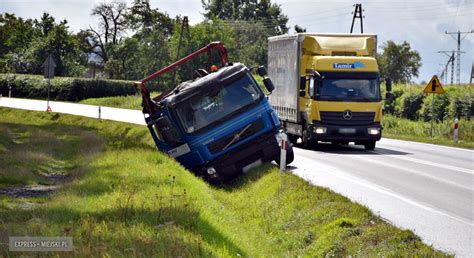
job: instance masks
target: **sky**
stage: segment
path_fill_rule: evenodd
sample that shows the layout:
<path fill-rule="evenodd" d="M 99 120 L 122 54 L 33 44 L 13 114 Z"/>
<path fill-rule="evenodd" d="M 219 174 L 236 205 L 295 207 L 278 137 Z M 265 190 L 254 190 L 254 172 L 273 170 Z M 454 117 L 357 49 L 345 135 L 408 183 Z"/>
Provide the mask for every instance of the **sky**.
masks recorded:
<path fill-rule="evenodd" d="M 272 2 L 279 4 L 284 12 L 289 18 L 290 33 L 294 33 L 294 24 L 307 28 L 307 32 L 338 33 L 348 33 L 350 30 L 355 3 L 362 3 L 364 19 L 363 18 L 364 33 L 378 34 L 379 50 L 382 43 L 391 40 L 400 43 L 406 40 L 412 48 L 420 53 L 422 60 L 422 64 L 419 77 L 412 79 L 416 82 L 429 81 L 433 75 L 440 74 L 450 57 L 437 51 L 448 51 L 457 50 L 457 41 L 444 32 L 469 32 L 473 31 L 474 0 L 370 0 L 366 1 L 326 0 L 273 0 Z M 89 26 L 97 24 L 97 20 L 90 15 L 92 8 L 104 0 L 0 0 L 0 13 L 8 12 L 24 18 L 39 18 L 43 12 L 48 12 L 58 20 L 67 19 L 71 30 L 76 32 Z M 197 23 L 203 20 L 201 0 L 150 0 L 151 6 L 167 13 L 172 17 L 177 15 L 188 16 L 191 24 Z M 469 83 L 474 56 L 473 48 L 474 44 L 474 33 L 461 35 L 466 36 L 461 43 L 461 51 L 466 52 L 461 55 L 461 83 Z M 360 25 L 357 19 L 353 33 L 360 33 Z M 456 83 L 456 71 L 454 81 Z"/>

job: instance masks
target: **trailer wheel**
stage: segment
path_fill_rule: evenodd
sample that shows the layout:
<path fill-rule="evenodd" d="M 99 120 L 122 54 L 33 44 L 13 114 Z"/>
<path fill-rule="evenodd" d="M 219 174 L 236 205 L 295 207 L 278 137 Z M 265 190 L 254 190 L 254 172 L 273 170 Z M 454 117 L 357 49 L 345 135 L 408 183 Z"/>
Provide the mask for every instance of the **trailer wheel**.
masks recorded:
<path fill-rule="evenodd" d="M 375 149 L 376 141 L 370 141 L 365 143 L 364 142 L 364 146 L 365 150 L 373 150 Z"/>

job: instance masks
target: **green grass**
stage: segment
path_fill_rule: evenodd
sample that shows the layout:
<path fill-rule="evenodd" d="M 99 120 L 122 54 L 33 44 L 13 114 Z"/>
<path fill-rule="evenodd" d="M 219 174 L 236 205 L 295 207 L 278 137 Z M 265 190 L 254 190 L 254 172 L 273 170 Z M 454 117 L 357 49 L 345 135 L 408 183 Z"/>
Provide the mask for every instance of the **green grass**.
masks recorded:
<path fill-rule="evenodd" d="M 142 109 L 141 104 L 142 100 L 141 95 L 132 95 L 128 96 L 109 97 L 99 98 L 91 98 L 80 101 L 79 103 L 84 104 L 101 106 L 121 108 L 141 110 Z M 154 96 L 156 95 L 151 95 Z"/>
<path fill-rule="evenodd" d="M 431 137 L 431 122 L 414 121 L 389 115 L 384 115 L 382 120 L 383 130 L 383 136 L 389 138 L 400 139 L 405 140 L 422 142 L 442 145 L 474 149 L 474 121 L 460 120 L 459 139 L 458 143 L 454 143 L 453 138 L 453 122 L 445 120 L 444 122 L 433 123 L 433 137 Z"/>
<path fill-rule="evenodd" d="M 1 160 L 18 145 L 28 144 L 39 133 L 53 132 L 59 142 L 66 135 L 93 135 L 87 143 L 57 145 L 64 151 L 64 158 L 68 163 L 82 168 L 82 172 L 55 193 L 42 197 L 17 199 L 0 195 L 0 242 L 8 242 L 8 236 L 73 236 L 75 249 L 74 256 L 155 256 L 159 257 L 192 256 L 208 256 L 225 257 L 246 256 L 260 257 L 277 256 L 446 256 L 424 244 L 412 232 L 398 229 L 374 215 L 366 208 L 328 190 L 313 186 L 289 173 L 280 173 L 275 166 L 267 165 L 257 168 L 228 185 L 221 187 L 211 186 L 187 171 L 170 158 L 156 151 L 145 127 L 116 122 L 102 121 L 73 116 L 0 108 L 0 122 L 5 131 L 22 128 L 16 136 L 1 139 L 15 139 L 16 144 L 9 140 L 2 140 L 3 150 L 0 154 Z M 37 153 L 43 152 L 61 160 L 58 150 L 52 150 L 47 142 L 37 144 Z M 88 146 L 96 146 L 96 155 L 77 155 Z M 0 254 L 7 256 L 11 255 L 4 244 L 0 244 Z M 26 202 L 35 204 L 31 210 L 24 210 L 20 204 Z M 55 141 L 54 136 L 49 134 L 49 141 Z"/>
<path fill-rule="evenodd" d="M 79 103 L 84 104 L 102 106 L 120 108 L 140 110 L 142 109 L 142 99 L 141 95 L 137 94 L 138 95 L 122 96 L 111 97 L 95 98 L 91 98 L 80 101 Z M 153 98 L 161 94 L 159 92 L 151 92 L 151 97 Z"/>
<path fill-rule="evenodd" d="M 52 183 L 47 177 L 51 175 L 60 175 L 66 177 L 79 173 L 83 165 L 93 158 L 96 153 L 99 152 L 103 145 L 103 141 L 97 136 L 93 132 L 82 130 L 76 127 L 68 126 L 51 126 L 46 129 L 40 126 L 11 123 L 2 123 L 0 126 L 0 156 L 4 162 L 0 162 L 0 186 L 11 185 L 47 185 Z"/>

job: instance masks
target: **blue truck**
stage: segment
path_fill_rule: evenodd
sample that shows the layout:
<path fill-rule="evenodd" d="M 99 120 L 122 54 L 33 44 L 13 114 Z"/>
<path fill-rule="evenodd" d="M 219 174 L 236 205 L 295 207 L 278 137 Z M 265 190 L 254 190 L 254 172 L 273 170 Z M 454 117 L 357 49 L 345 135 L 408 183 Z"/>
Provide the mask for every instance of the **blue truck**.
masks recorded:
<path fill-rule="evenodd" d="M 143 111 L 148 128 L 158 149 L 174 158 L 184 166 L 195 173 L 209 180 L 225 181 L 233 178 L 264 162 L 280 161 L 280 146 L 286 146 L 286 164 L 292 163 L 294 157 L 292 146 L 281 142 L 285 137 L 278 117 L 271 107 L 265 94 L 252 75 L 251 70 L 241 63 L 229 63 L 224 45 L 220 42 L 213 42 L 205 47 L 145 78 L 139 82 L 143 100 Z M 199 55 L 217 49 L 221 59 L 222 67 L 213 66 L 210 73 L 203 69 L 196 69 L 197 78 L 181 83 L 173 89 L 152 99 L 145 83 L 176 67 L 189 61 Z M 273 85 L 266 75 L 265 67 L 259 67 L 256 72 L 264 78 L 264 84 L 268 92 L 273 91 Z"/>

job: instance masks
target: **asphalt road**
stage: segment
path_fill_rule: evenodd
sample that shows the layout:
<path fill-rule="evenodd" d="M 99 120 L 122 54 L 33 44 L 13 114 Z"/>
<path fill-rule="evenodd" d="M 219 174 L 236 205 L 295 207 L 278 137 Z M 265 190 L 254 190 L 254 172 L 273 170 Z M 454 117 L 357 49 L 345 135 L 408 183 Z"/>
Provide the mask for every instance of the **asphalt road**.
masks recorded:
<path fill-rule="evenodd" d="M 343 146 L 324 144 L 310 150 L 295 148 L 295 161 L 290 169 L 295 174 L 307 180 L 313 184 L 326 187 L 368 207 L 377 214 L 399 227 L 412 230 L 427 243 L 435 247 L 455 254 L 462 257 L 474 257 L 474 152 L 469 150 L 419 143 L 389 139 L 382 139 L 377 145 L 375 151 L 365 151 L 362 146 L 351 145 Z"/>
<path fill-rule="evenodd" d="M 399 227 L 412 230 L 426 242 L 441 250 L 447 251 L 462 257 L 474 257 L 474 151 L 463 149 L 389 139 L 381 139 L 374 151 L 365 151 L 362 146 L 341 146 L 325 144 L 311 150 L 295 148 L 295 160 L 287 169 L 315 185 L 326 187 L 370 208 L 375 213 Z M 123 109 L 101 107 L 101 118 L 144 125 L 143 116 L 140 111 Z M 97 106 L 57 102 L 50 102 L 53 111 L 97 118 L 99 114 Z M 0 98 L 0 106 L 42 111 L 46 110 L 46 101 L 6 98 Z"/>

